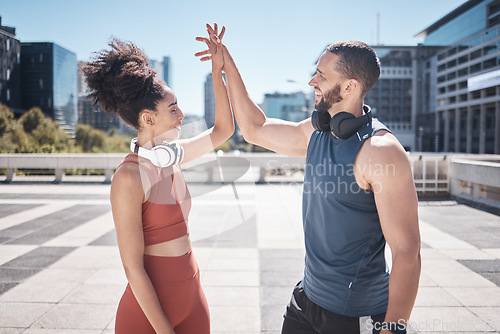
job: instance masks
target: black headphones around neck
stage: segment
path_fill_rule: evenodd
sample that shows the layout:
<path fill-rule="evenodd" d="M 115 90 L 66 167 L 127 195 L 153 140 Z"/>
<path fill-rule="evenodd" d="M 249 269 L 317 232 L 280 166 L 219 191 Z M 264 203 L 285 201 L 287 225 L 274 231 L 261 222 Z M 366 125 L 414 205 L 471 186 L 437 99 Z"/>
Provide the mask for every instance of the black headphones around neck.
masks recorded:
<path fill-rule="evenodd" d="M 372 119 L 371 108 L 367 105 L 363 105 L 364 115 L 356 118 L 353 114 L 346 112 L 340 112 L 331 117 L 327 111 L 320 111 L 314 110 L 311 117 L 312 124 L 315 130 L 323 132 L 330 131 L 337 137 L 341 139 L 348 139 L 353 135 L 363 126 L 367 124 L 371 124 Z"/>

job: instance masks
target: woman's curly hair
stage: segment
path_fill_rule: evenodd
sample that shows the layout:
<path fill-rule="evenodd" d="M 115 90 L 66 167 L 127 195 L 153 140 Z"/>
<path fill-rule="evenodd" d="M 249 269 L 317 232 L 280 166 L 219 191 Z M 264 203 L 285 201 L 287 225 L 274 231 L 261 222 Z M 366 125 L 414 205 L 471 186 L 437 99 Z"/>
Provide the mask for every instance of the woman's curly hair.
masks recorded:
<path fill-rule="evenodd" d="M 135 129 L 139 129 L 139 114 L 143 109 L 156 110 L 157 103 L 164 98 L 163 82 L 155 76 L 156 72 L 151 66 L 147 57 L 133 42 L 125 42 L 113 37 L 109 44 L 112 50 L 102 50 L 94 54 L 93 58 L 83 69 L 87 84 L 90 89 L 89 97 L 93 99 L 94 105 L 99 104 L 107 113 L 118 113 L 121 118 Z"/>

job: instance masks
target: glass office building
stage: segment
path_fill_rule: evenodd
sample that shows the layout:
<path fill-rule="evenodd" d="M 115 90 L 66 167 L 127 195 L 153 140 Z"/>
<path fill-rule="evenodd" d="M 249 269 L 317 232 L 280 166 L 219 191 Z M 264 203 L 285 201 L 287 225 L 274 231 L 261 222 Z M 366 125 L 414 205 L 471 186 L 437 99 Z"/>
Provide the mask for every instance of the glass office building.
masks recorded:
<path fill-rule="evenodd" d="M 7 105 L 13 112 L 18 112 L 21 107 L 20 82 L 20 55 L 21 47 L 20 42 L 16 37 L 14 27 L 2 26 L 0 16 L 0 103 Z"/>
<path fill-rule="evenodd" d="M 381 70 L 380 79 L 368 93 L 365 99 L 365 103 L 371 106 L 373 115 L 386 125 L 387 125 L 402 144 L 408 150 L 413 149 L 415 141 L 414 128 L 416 110 L 412 98 L 415 94 L 415 90 L 413 77 L 416 70 L 416 65 L 413 61 L 415 58 L 416 47 L 408 47 L 374 46 L 373 48 L 380 60 L 381 64 Z"/>
<path fill-rule="evenodd" d="M 419 126 L 424 138 L 424 149 L 435 151 L 500 154 L 500 0 L 469 0 L 418 34 L 417 37 L 425 37 L 424 45 L 442 47 L 435 56 L 426 60 L 424 80 L 435 87 L 426 98 L 428 102 L 421 115 Z"/>
<path fill-rule="evenodd" d="M 21 43 L 21 79 L 23 108 L 27 110 L 36 106 L 40 107 L 45 114 L 50 117 L 59 122 L 61 127 L 67 132 L 73 136 L 78 118 L 78 101 L 77 73 L 78 67 L 76 54 L 63 48 L 56 44 L 47 42 L 38 42 L 36 43 Z"/>

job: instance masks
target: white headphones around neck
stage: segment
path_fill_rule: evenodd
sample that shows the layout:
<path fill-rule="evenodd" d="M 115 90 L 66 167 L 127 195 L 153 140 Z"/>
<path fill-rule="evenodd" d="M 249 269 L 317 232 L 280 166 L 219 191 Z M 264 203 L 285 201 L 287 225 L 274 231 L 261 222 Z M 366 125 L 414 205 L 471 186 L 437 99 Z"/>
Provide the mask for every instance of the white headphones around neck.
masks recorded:
<path fill-rule="evenodd" d="M 165 143 L 159 144 L 150 149 L 146 149 L 137 145 L 137 137 L 131 140 L 130 149 L 132 152 L 136 153 L 141 157 L 147 159 L 157 167 L 168 167 L 175 164 L 179 164 L 182 162 L 184 155 L 184 150 L 182 146 L 176 143 Z"/>

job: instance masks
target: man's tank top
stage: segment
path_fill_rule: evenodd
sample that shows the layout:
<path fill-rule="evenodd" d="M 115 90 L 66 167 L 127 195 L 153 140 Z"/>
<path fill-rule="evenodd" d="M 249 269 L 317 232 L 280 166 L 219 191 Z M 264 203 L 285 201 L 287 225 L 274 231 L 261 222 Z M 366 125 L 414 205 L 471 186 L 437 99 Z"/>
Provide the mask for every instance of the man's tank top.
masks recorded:
<path fill-rule="evenodd" d="M 144 240 L 146 246 L 176 239 L 188 234 L 188 217 L 191 206 L 191 197 L 179 166 L 175 165 L 163 168 L 157 167 L 148 160 L 139 157 L 134 153 L 130 153 L 121 164 L 130 162 L 138 164 L 141 171 L 147 173 L 151 185 L 150 192 L 147 201 L 142 204 L 142 217 Z"/>
<path fill-rule="evenodd" d="M 387 128 L 375 118 L 371 125 L 367 124 L 351 137 L 345 140 L 336 138 L 329 132 L 314 132 L 308 145 L 303 190 L 303 223 L 306 249 L 303 288 L 309 299 L 321 307 L 339 314 L 356 317 L 379 314 L 386 311 L 388 302 L 388 273 L 384 255 L 385 241 L 381 228 L 373 193 L 361 189 L 356 182 L 354 174 L 354 164 L 356 156 L 364 141 L 380 130 Z"/>

